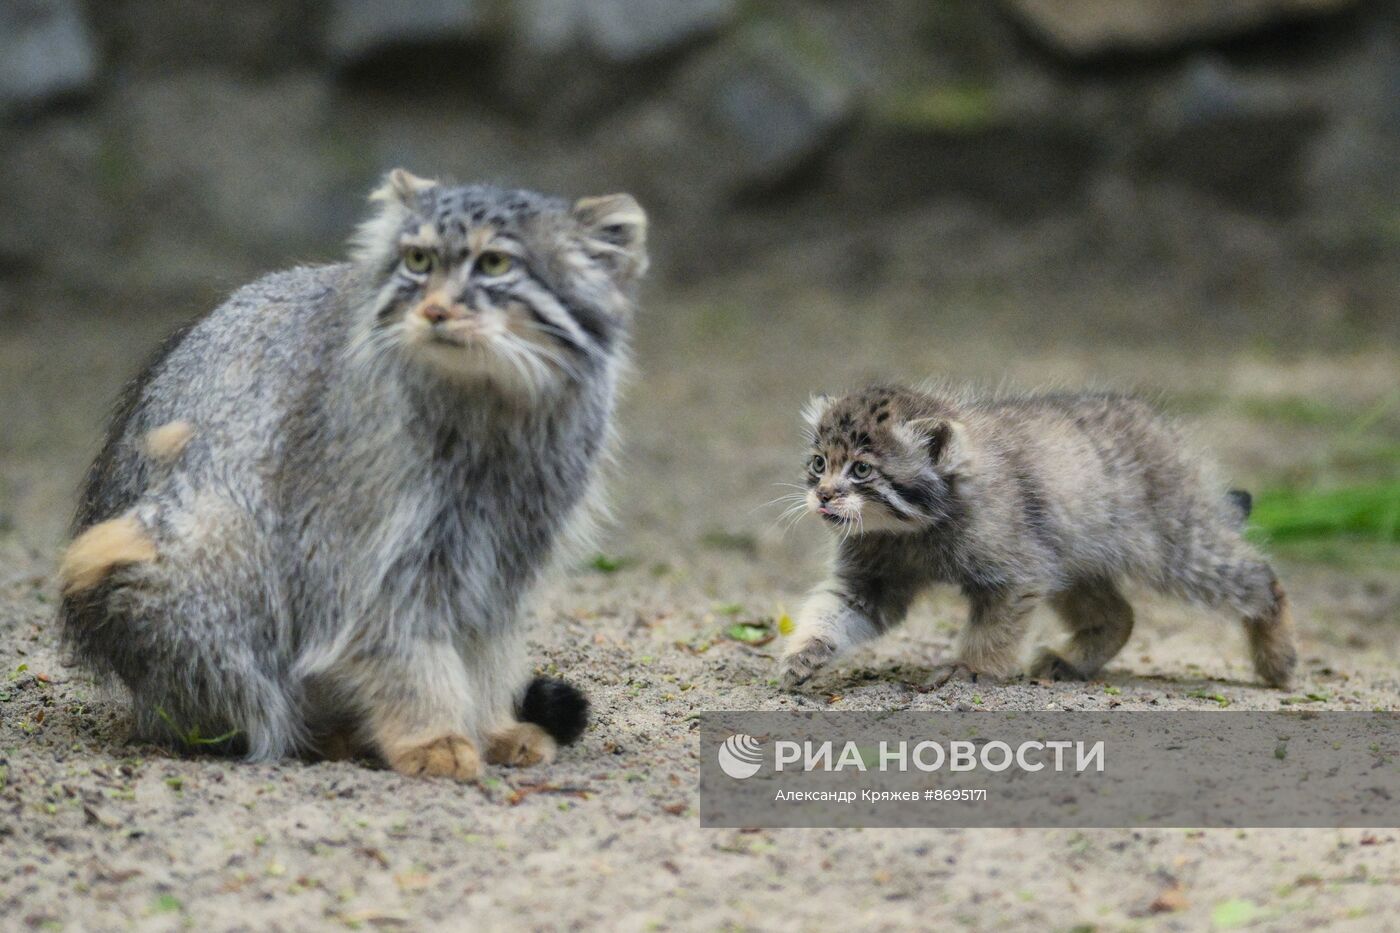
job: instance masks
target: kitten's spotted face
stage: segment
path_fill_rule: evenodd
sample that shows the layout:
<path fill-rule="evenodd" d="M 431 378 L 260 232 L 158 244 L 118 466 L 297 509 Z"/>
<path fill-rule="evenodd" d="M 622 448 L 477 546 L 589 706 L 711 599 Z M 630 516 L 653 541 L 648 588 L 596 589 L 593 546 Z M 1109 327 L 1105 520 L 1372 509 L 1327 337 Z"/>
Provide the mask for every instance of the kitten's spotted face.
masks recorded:
<path fill-rule="evenodd" d="M 374 347 L 393 346 L 442 373 L 534 395 L 573 379 L 615 350 L 625 328 L 629 288 L 645 268 L 645 214 L 627 194 L 568 202 L 527 191 L 510 191 L 482 185 L 448 187 L 396 170 L 374 197 L 384 205 L 381 215 L 362 227 L 356 257 L 376 283 L 363 341 Z"/>
<path fill-rule="evenodd" d="M 814 398 L 806 413 L 813 441 L 806 468 L 806 507 L 826 523 L 845 534 L 912 531 L 936 521 L 946 514 L 951 487 L 946 471 L 941 471 L 953 424 L 941 418 L 912 417 L 897 390 L 878 388 L 836 399 Z"/>

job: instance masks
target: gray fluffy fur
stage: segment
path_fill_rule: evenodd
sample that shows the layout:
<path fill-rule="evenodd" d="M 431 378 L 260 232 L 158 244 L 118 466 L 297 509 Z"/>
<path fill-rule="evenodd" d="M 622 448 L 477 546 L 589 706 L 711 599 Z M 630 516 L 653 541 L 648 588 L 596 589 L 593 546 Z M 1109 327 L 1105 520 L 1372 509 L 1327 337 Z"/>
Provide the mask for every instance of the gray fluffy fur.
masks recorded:
<path fill-rule="evenodd" d="M 955 660 L 934 672 L 937 684 L 953 676 L 1010 676 L 1018 669 L 1017 652 L 1032 608 L 1045 598 L 1070 630 L 1071 639 L 1062 651 L 1043 650 L 1029 669 L 1032 677 L 1090 678 L 1122 648 L 1132 630 L 1133 612 L 1117 587 L 1125 578 L 1202 605 L 1227 610 L 1245 623 L 1258 676 L 1271 685 L 1284 686 L 1296 662 L 1284 594 L 1269 564 L 1240 534 L 1245 494 L 1228 495 L 1176 428 L 1138 399 L 1104 394 L 990 396 L 878 386 L 837 399 L 815 398 L 808 411 L 812 449 L 803 504 L 840 533 L 831 578 L 812 592 L 782 659 L 785 684 L 795 687 L 844 651 L 900 623 L 917 594 L 935 583 L 958 585 L 973 607 Z"/>
<path fill-rule="evenodd" d="M 582 516 L 608 438 L 619 379 L 625 368 L 634 284 L 645 268 L 645 215 L 625 194 L 570 203 L 528 192 L 440 185 L 396 170 L 374 197 L 379 206 L 357 236 L 351 262 L 279 272 L 249 285 L 170 343 L 128 391 L 82 494 L 71 557 L 102 523 L 133 518 L 154 546 L 155 559 L 103 558 L 96 581 L 66 576 L 62 616 L 65 639 L 81 660 L 131 688 L 139 736 L 160 740 L 233 735 L 227 743 L 257 760 L 316 751 L 325 736 L 345 735 L 360 749 L 393 757 L 392 745 L 457 734 L 478 745 L 511 721 L 527 679 L 520 608 L 560 540 Z M 189 426 L 188 443 L 161 456 L 147 449 L 148 432 L 174 421 Z M 488 311 L 505 332 L 478 339 L 456 334 Z M 409 271 L 406 242 L 431 254 L 431 272 Z M 482 250 L 505 252 L 508 271 L 486 276 Z M 448 324 L 422 316 L 430 302 Z"/>

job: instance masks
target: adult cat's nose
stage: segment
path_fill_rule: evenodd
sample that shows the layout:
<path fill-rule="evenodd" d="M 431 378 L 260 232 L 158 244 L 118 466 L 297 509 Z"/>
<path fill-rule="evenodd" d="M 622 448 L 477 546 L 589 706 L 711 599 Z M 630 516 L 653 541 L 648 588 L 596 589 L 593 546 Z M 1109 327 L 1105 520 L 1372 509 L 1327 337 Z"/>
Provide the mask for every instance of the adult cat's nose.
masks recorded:
<path fill-rule="evenodd" d="M 465 308 L 459 304 L 455 304 L 449 307 L 437 302 L 428 302 L 421 307 L 419 312 L 426 321 L 431 324 L 439 324 L 465 317 Z"/>

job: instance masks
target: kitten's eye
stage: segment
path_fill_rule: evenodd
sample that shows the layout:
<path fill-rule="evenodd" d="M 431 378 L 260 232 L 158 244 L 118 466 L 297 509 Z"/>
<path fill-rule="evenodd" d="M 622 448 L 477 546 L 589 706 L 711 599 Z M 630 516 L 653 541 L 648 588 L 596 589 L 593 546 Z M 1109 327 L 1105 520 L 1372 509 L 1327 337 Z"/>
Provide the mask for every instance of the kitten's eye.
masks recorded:
<path fill-rule="evenodd" d="M 812 474 L 819 476 L 825 472 L 826 466 L 826 459 L 821 455 L 813 455 L 809 462 L 809 469 Z"/>
<path fill-rule="evenodd" d="M 512 257 L 504 252 L 496 251 L 487 251 L 480 254 L 477 260 L 477 269 L 485 276 L 495 277 L 503 275 L 511 269 L 513 264 Z"/>
<path fill-rule="evenodd" d="M 855 480 L 864 480 L 869 478 L 872 473 L 872 467 L 868 462 L 862 461 L 856 461 L 852 467 L 852 475 Z"/>
<path fill-rule="evenodd" d="M 410 247 L 403 252 L 403 264 L 405 269 L 412 274 L 419 275 L 425 274 L 431 270 L 434 264 L 434 258 L 432 253 L 420 247 Z"/>

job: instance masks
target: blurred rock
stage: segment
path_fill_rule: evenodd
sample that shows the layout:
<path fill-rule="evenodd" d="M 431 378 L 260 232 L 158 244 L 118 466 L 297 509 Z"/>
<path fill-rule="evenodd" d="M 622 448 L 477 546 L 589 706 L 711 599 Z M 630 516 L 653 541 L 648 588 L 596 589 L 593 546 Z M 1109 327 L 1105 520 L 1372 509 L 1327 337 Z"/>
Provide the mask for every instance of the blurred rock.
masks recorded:
<path fill-rule="evenodd" d="M 126 72 L 166 76 L 176 69 L 222 67 L 232 70 L 266 73 L 285 68 L 305 68 L 320 53 L 320 0 L 240 0 L 236 3 L 190 2 L 186 0 L 101 0 L 100 14 L 91 21 L 109 58 L 119 63 Z"/>
<path fill-rule="evenodd" d="M 0 226 L 0 269 L 38 269 L 54 275 L 66 284 L 100 275 L 106 252 L 119 240 L 120 224 L 116 209 L 120 200 L 109 165 L 110 142 L 94 122 L 70 114 L 42 121 L 24 134 L 0 134 L 0 160 L 5 166 L 6 180 L 0 187 L 0 215 L 6 219 Z"/>
<path fill-rule="evenodd" d="M 1390 41 L 1374 39 L 1329 60 L 1309 76 L 1315 92 L 1333 107 L 1330 120 L 1306 153 L 1307 163 L 1303 171 L 1309 230 L 1320 251 L 1335 256 L 1362 254 L 1393 257 L 1400 254 L 1400 169 L 1400 9 L 1396 10 Z"/>
<path fill-rule="evenodd" d="M 1303 192 L 1303 154 L 1323 125 L 1326 113 L 1304 84 L 1264 75 L 1244 78 L 1213 57 L 1200 57 L 1190 61 L 1178 79 L 1159 88 L 1133 161 L 1143 174 L 1184 181 L 1232 206 L 1258 212 L 1289 214 L 1301 207 Z"/>
<path fill-rule="evenodd" d="M 578 156 L 609 184 L 633 191 L 657 218 L 678 218 L 697 237 L 694 224 L 724 212 L 737 202 L 782 188 L 830 153 L 832 140 L 856 116 L 855 96 L 838 61 L 826 59 L 801 43 L 778 23 L 751 24 L 682 64 L 661 93 L 614 113 L 581 141 Z"/>
<path fill-rule="evenodd" d="M 935 84 L 884 95 L 871 102 L 871 113 L 834 160 L 831 184 L 847 211 L 869 213 L 905 208 L 921 200 L 960 200 L 991 207 L 1004 216 L 1022 219 L 1074 203 L 1101 165 L 1104 142 L 1094 132 L 1097 114 L 1084 114 L 1091 96 L 1066 92 L 1026 76 L 1009 76 L 996 83 Z"/>
<path fill-rule="evenodd" d="M 333 60 L 342 65 L 350 65 L 414 44 L 436 45 L 467 39 L 478 39 L 488 34 L 491 21 L 490 4 L 482 0 L 420 0 L 410 3 L 393 0 L 335 0 L 327 27 L 326 47 Z"/>
<path fill-rule="evenodd" d="M 352 150 L 345 155 L 352 160 L 361 195 L 367 194 L 383 173 L 396 166 L 426 177 L 484 181 L 506 185 L 545 185 L 537 176 L 548 152 L 555 148 L 535 135 L 479 113 L 443 110 L 428 103 L 414 103 L 391 99 L 358 100 L 337 118 L 339 136 L 349 142 Z"/>
<path fill-rule="evenodd" d="M 1150 52 L 1198 42 L 1217 41 L 1257 28 L 1307 17 L 1337 12 L 1356 5 L 1359 0 L 1001 0 L 1007 8 L 1057 51 L 1082 58 L 1116 52 Z"/>
<path fill-rule="evenodd" d="M 679 75 L 673 92 L 683 115 L 706 137 L 701 158 L 726 177 L 724 187 L 731 193 L 769 189 L 780 185 L 821 154 L 838 131 L 855 114 L 855 96 L 839 62 L 816 48 L 804 46 L 802 37 L 772 22 L 749 26 Z"/>
<path fill-rule="evenodd" d="M 685 43 L 717 32 L 732 20 L 737 10 L 737 0 L 533 0 L 519 0 L 514 9 L 514 23 L 526 48 L 541 52 L 558 53 L 574 49 L 582 49 L 607 62 L 624 63 L 655 57 Z"/>
<path fill-rule="evenodd" d="M 1047 122 L 1039 124 L 1002 124 L 971 135 L 890 126 L 859 137 L 838 160 L 837 183 L 843 202 L 858 212 L 872 213 L 900 209 L 923 201 L 947 198 L 968 199 L 992 208 L 1004 217 L 1021 220 L 1049 211 L 1070 209 L 1086 188 L 1096 168 L 1097 143 L 1089 134 L 1068 126 Z"/>
<path fill-rule="evenodd" d="M 595 125 L 631 100 L 655 94 L 665 83 L 666 75 L 685 59 L 682 53 L 723 29 L 734 17 L 736 0 L 517 0 L 511 4 L 507 39 L 497 58 L 497 86 L 511 108 L 548 132 L 575 133 Z"/>
<path fill-rule="evenodd" d="M 142 247 L 158 251 L 143 273 L 171 278 L 212 274 L 223 280 L 229 267 L 259 261 L 284 261 L 287 255 L 323 249 L 344 239 L 349 227 L 332 193 L 341 189 L 336 141 L 330 130 L 329 86 L 312 76 L 288 77 L 270 81 L 247 81 L 212 72 L 188 72 L 169 79 L 137 81 L 122 89 L 111 114 L 122 127 L 123 147 L 109 158 L 123 191 L 123 221 L 142 231 Z M 220 262 L 218 270 L 202 268 L 204 262 Z"/>
<path fill-rule="evenodd" d="M 0 0 L 0 109 L 25 109 L 40 105 L 54 98 L 73 94 L 87 89 L 95 77 L 97 67 L 96 54 L 80 6 L 70 0 Z"/>

